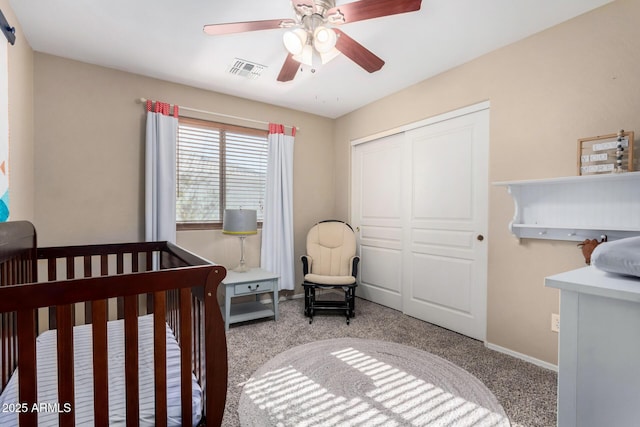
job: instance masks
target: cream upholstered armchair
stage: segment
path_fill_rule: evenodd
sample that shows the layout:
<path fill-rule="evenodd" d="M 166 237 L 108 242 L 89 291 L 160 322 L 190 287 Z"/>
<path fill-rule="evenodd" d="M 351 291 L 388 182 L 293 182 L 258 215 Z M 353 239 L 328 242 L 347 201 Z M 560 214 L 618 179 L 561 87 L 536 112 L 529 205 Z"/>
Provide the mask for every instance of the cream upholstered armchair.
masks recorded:
<path fill-rule="evenodd" d="M 304 277 L 303 287 L 305 292 L 305 316 L 309 317 L 309 323 L 312 323 L 316 309 L 327 310 L 341 310 L 345 313 L 347 325 L 355 314 L 354 305 L 357 271 L 359 258 L 356 254 L 356 240 L 354 232 L 350 225 L 344 222 L 335 220 L 327 220 L 315 224 L 308 233 L 306 242 L 307 254 L 301 257 Z M 344 300 L 320 300 L 316 298 L 316 289 L 336 289 L 344 291 Z"/>

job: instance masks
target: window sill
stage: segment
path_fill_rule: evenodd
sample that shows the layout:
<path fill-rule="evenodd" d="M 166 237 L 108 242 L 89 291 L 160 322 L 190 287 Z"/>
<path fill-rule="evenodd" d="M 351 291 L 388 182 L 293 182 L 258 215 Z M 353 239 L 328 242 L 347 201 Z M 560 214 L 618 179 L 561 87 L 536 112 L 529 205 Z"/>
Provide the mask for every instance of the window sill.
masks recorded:
<path fill-rule="evenodd" d="M 176 223 L 176 231 L 183 231 L 206 230 L 222 230 L 222 222 L 217 222 L 213 223 Z M 262 229 L 262 222 L 258 222 L 258 230 Z"/>

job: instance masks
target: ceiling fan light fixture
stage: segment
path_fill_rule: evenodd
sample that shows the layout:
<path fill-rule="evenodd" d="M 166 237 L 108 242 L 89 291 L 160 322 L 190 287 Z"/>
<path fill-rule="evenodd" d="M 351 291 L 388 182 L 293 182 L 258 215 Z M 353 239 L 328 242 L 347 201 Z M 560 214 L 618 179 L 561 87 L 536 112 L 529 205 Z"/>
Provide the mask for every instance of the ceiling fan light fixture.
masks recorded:
<path fill-rule="evenodd" d="M 284 33 L 283 38 L 283 42 L 286 48 L 292 55 L 296 55 L 301 54 L 304 48 L 307 44 L 308 35 L 306 31 L 300 28 L 291 30 Z"/>
<path fill-rule="evenodd" d="M 321 62 L 323 65 L 327 63 L 335 58 L 341 54 L 341 52 L 334 47 L 333 49 L 327 52 L 322 52 L 318 54 L 320 54 Z"/>
<path fill-rule="evenodd" d="M 315 30 L 313 40 L 314 47 L 320 54 L 324 53 L 328 53 L 334 49 L 337 40 L 337 36 L 335 32 L 330 28 L 322 26 L 318 26 Z"/>
<path fill-rule="evenodd" d="M 313 49 L 311 45 L 307 44 L 302 48 L 302 51 L 298 54 L 293 55 L 293 59 L 303 64 L 308 66 L 312 66 L 313 64 Z"/>

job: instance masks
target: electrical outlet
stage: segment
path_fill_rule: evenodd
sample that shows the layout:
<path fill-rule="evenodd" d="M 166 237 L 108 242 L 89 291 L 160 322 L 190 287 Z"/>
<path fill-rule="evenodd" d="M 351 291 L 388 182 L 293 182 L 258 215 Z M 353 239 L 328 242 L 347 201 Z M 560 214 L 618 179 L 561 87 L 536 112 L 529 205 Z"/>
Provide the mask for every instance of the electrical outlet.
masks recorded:
<path fill-rule="evenodd" d="M 552 314 L 551 317 L 551 331 L 555 332 L 559 332 L 560 326 L 560 318 L 559 314 Z"/>

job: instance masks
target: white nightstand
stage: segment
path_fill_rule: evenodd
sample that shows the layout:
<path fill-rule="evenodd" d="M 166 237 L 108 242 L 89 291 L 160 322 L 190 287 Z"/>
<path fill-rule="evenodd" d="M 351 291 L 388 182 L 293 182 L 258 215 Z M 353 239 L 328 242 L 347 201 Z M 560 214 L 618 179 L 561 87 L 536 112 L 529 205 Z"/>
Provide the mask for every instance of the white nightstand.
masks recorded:
<path fill-rule="evenodd" d="M 221 308 L 225 323 L 225 331 L 228 331 L 230 324 L 268 317 L 274 317 L 274 321 L 278 319 L 278 282 L 279 276 L 259 268 L 253 268 L 246 272 L 237 272 L 229 270 L 223 282 L 225 286 L 225 301 Z M 255 295 L 255 301 L 241 303 L 235 304 L 231 304 L 231 298 L 249 295 Z M 265 293 L 272 293 L 272 304 L 264 304 L 259 301 L 258 295 Z"/>

